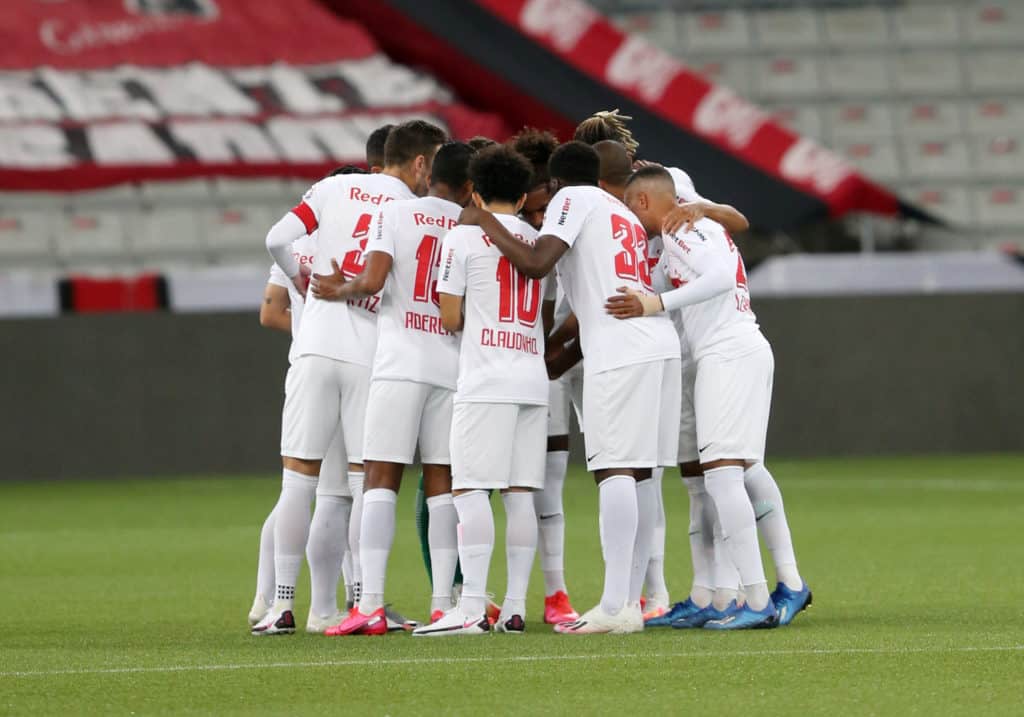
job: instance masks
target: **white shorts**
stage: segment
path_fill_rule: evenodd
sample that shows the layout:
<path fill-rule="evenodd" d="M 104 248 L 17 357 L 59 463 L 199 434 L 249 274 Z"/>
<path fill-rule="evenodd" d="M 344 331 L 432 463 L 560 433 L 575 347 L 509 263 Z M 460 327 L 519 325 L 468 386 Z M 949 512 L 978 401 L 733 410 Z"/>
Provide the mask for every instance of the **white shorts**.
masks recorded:
<path fill-rule="evenodd" d="M 582 426 L 582 413 L 583 371 L 581 362 L 557 379 L 549 382 L 548 425 L 548 436 L 565 436 L 570 434 L 570 411 L 575 410 L 578 425 Z"/>
<path fill-rule="evenodd" d="M 702 463 L 724 459 L 738 459 L 761 462 L 764 458 L 774 371 L 774 357 L 769 345 L 742 356 L 728 359 L 715 356 L 704 357 L 698 361 L 694 391 L 694 401 L 699 455 Z"/>
<path fill-rule="evenodd" d="M 678 452 L 678 460 L 680 464 L 698 461 L 700 457 L 698 450 L 696 415 L 694 408 L 694 387 L 696 375 L 696 365 L 693 360 L 682 361 L 681 380 L 681 401 Z"/>
<path fill-rule="evenodd" d="M 368 367 L 315 355 L 304 355 L 297 358 L 289 370 L 286 379 L 286 393 L 282 423 L 281 455 L 304 460 L 323 460 L 340 423 L 343 453 L 347 455 L 349 462 L 360 463 L 370 372 Z"/>
<path fill-rule="evenodd" d="M 666 359 L 631 365 L 587 375 L 583 387 L 583 428 L 588 470 L 593 471 L 616 468 L 650 468 L 676 465 L 679 432 L 681 367 L 679 359 Z"/>
<path fill-rule="evenodd" d="M 504 489 L 512 487 L 542 490 L 545 480 L 547 425 L 547 407 L 542 405 L 461 402 L 454 404 L 451 434 L 452 482 L 453 489 Z"/>
<path fill-rule="evenodd" d="M 422 464 L 450 465 L 450 438 L 453 391 L 429 384 L 411 381 L 378 379 L 371 381 L 365 422 L 363 459 L 405 464 L 413 463 L 416 447 L 419 446 Z"/>
<path fill-rule="evenodd" d="M 321 465 L 316 492 L 316 496 L 335 496 L 348 497 L 352 496 L 348 483 L 348 462 L 340 424 L 335 432 Z"/>

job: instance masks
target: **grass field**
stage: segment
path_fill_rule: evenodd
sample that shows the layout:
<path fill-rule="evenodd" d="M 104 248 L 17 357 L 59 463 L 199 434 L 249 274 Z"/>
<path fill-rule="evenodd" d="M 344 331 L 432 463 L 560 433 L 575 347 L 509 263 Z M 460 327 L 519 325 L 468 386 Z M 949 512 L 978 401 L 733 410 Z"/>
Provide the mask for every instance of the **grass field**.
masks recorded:
<path fill-rule="evenodd" d="M 277 477 L 17 484 L 0 484 L 0 579 L 7 624 L 0 634 L 0 714 L 566 714 L 823 714 L 1023 714 L 1024 695 L 1024 455 L 947 458 L 777 461 L 771 466 L 783 489 L 803 573 L 814 590 L 815 606 L 785 629 L 739 633 L 662 630 L 629 636 L 560 637 L 538 622 L 543 593 L 538 571 L 532 583 L 528 635 L 424 640 L 395 633 L 383 638 L 249 637 L 244 621 L 253 593 L 258 527 L 277 496 Z M 568 579 L 576 607 L 588 608 L 598 599 L 602 579 L 596 520 L 596 492 L 590 479 L 577 470 L 566 484 Z M 409 615 L 424 618 L 429 594 L 414 533 L 411 480 L 401 494 L 399 530 L 389 572 L 389 599 Z M 665 481 L 669 583 L 680 600 L 689 585 L 686 496 L 676 477 Z M 492 569 L 492 590 L 501 596 L 505 566 L 500 545 Z M 308 603 L 308 587 L 301 585 L 299 604 Z"/>

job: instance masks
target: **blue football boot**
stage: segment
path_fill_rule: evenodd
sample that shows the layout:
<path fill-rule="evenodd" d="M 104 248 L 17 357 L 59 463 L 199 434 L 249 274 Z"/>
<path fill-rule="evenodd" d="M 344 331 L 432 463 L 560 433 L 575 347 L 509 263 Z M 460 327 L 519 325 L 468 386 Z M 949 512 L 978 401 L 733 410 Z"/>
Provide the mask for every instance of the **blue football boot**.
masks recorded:
<path fill-rule="evenodd" d="M 770 598 L 778 613 L 778 622 L 780 626 L 788 625 L 798 613 L 811 606 L 812 602 L 812 593 L 805 582 L 800 591 L 794 591 L 783 583 L 779 583 Z"/>
<path fill-rule="evenodd" d="M 718 619 L 724 617 L 726 613 L 715 608 L 712 603 L 706 607 L 701 609 L 687 617 L 680 618 L 671 623 L 672 628 L 679 629 L 702 628 L 709 620 Z"/>
<path fill-rule="evenodd" d="M 718 630 L 731 630 L 765 628 L 771 628 L 777 625 L 778 615 L 774 605 L 771 601 L 760 611 L 753 610 L 746 604 L 737 607 L 736 601 L 732 601 L 723 613 L 722 617 L 708 621 L 703 625 L 703 629 Z"/>
<path fill-rule="evenodd" d="M 688 597 L 685 601 L 675 603 L 669 611 L 662 615 L 645 620 L 645 627 L 664 627 L 671 626 L 673 622 L 690 616 L 702 610 Z"/>

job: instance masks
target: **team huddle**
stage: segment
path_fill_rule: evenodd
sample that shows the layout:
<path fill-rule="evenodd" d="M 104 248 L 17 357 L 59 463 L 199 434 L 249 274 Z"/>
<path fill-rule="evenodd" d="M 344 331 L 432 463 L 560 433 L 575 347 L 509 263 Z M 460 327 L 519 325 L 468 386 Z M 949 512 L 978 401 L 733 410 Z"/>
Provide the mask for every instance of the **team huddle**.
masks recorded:
<path fill-rule="evenodd" d="M 627 633 L 660 626 L 724 630 L 784 626 L 811 603 L 811 592 L 799 574 L 781 495 L 763 461 L 774 370 L 773 354 L 752 313 L 743 260 L 729 235 L 748 226 L 739 210 L 700 198 L 685 171 L 636 160 L 637 144 L 620 114 L 600 111 L 579 125 L 574 140 L 560 145 L 552 134 L 527 128 L 504 144 L 482 138 L 453 143 L 439 127 L 420 120 L 379 128 L 367 143 L 368 172 L 349 166 L 314 184 L 299 204 L 270 229 L 265 243 L 274 260 L 260 323 L 293 333 L 282 420 L 282 489 L 261 533 L 257 593 L 248 618 L 253 635 L 293 634 L 296 584 L 304 556 L 309 564 L 312 594 L 306 631 L 342 637 L 408 629 L 415 637 L 525 631 L 529 577 L 538 551 L 545 584 L 544 620 L 562 634 Z M 605 585 L 599 603 L 580 615 L 573 609 L 565 582 L 563 489 L 568 463 L 570 415 L 574 410 L 583 434 L 587 466 L 597 482 Z M 418 452 L 422 470 L 417 521 L 432 589 L 429 622 L 408 621 L 385 603 L 387 565 L 395 534 L 397 497 L 404 470 Z M 694 580 L 686 600 L 671 604 L 664 574 L 665 530 L 661 474 L 678 465 L 690 499 L 689 533 Z M 506 515 L 507 590 L 501 605 L 492 602 L 486 586 L 496 535 L 491 499 L 499 491 Z M 769 593 L 758 533 L 772 555 L 778 586 Z M 347 605 L 338 609 L 338 583 L 344 574 Z"/>

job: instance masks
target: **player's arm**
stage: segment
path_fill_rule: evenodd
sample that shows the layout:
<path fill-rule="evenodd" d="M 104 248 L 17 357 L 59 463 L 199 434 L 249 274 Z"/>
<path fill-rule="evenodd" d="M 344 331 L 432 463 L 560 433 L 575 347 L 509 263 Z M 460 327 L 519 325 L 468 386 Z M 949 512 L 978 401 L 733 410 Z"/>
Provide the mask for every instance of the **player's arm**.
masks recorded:
<path fill-rule="evenodd" d="M 259 320 L 262 327 L 288 332 L 291 331 L 290 297 L 287 288 L 274 283 L 268 283 L 265 289 L 263 301 L 260 308 Z"/>
<path fill-rule="evenodd" d="M 574 313 L 570 313 L 563 322 L 550 334 L 549 341 L 553 343 L 566 344 L 578 338 L 579 334 L 579 328 L 578 321 Z"/>
<path fill-rule="evenodd" d="M 555 352 L 550 358 L 546 357 L 546 363 L 549 379 L 553 380 L 560 377 L 583 359 L 582 351 L 579 340 L 577 339 L 564 346 L 562 350 Z"/>
<path fill-rule="evenodd" d="M 305 296 L 306 291 L 305 280 L 300 274 L 300 267 L 292 252 L 292 244 L 302 236 L 310 234 L 318 228 L 318 216 L 316 209 L 323 200 L 323 192 L 318 190 L 319 184 L 313 186 L 304 196 L 301 202 L 271 227 L 266 237 L 265 243 L 268 251 L 278 266 L 291 281 L 300 295 Z"/>
<path fill-rule="evenodd" d="M 439 293 L 441 321 L 444 328 L 448 331 L 454 333 L 461 331 L 464 325 L 463 310 L 464 297 L 462 296 L 444 293 Z"/>
<path fill-rule="evenodd" d="M 731 205 L 715 203 L 705 199 L 697 201 L 684 203 L 674 209 L 667 215 L 662 228 L 663 236 L 672 235 L 681 229 L 686 232 L 690 231 L 695 223 L 702 218 L 706 217 L 724 226 L 727 231 L 734 234 L 749 229 L 749 223 L 745 216 Z"/>
<path fill-rule="evenodd" d="M 328 275 L 314 274 L 310 284 L 310 291 L 319 299 L 341 301 L 357 299 L 376 294 L 382 290 L 393 264 L 393 257 L 389 254 L 379 251 L 373 251 L 367 254 L 363 271 L 353 279 L 347 281 L 336 260 L 331 261 L 333 272 Z"/>
<path fill-rule="evenodd" d="M 539 279 L 547 276 L 561 257 L 568 250 L 568 245 L 557 237 L 550 235 L 541 235 L 533 246 L 519 240 L 510 232 L 489 212 L 478 207 L 471 206 L 464 208 L 460 217 L 460 224 L 479 226 L 494 244 L 511 262 L 521 274 L 533 279 Z"/>
<path fill-rule="evenodd" d="M 543 328 L 545 337 L 549 337 L 554 327 L 555 300 L 545 299 L 541 305 L 541 315 Z"/>

